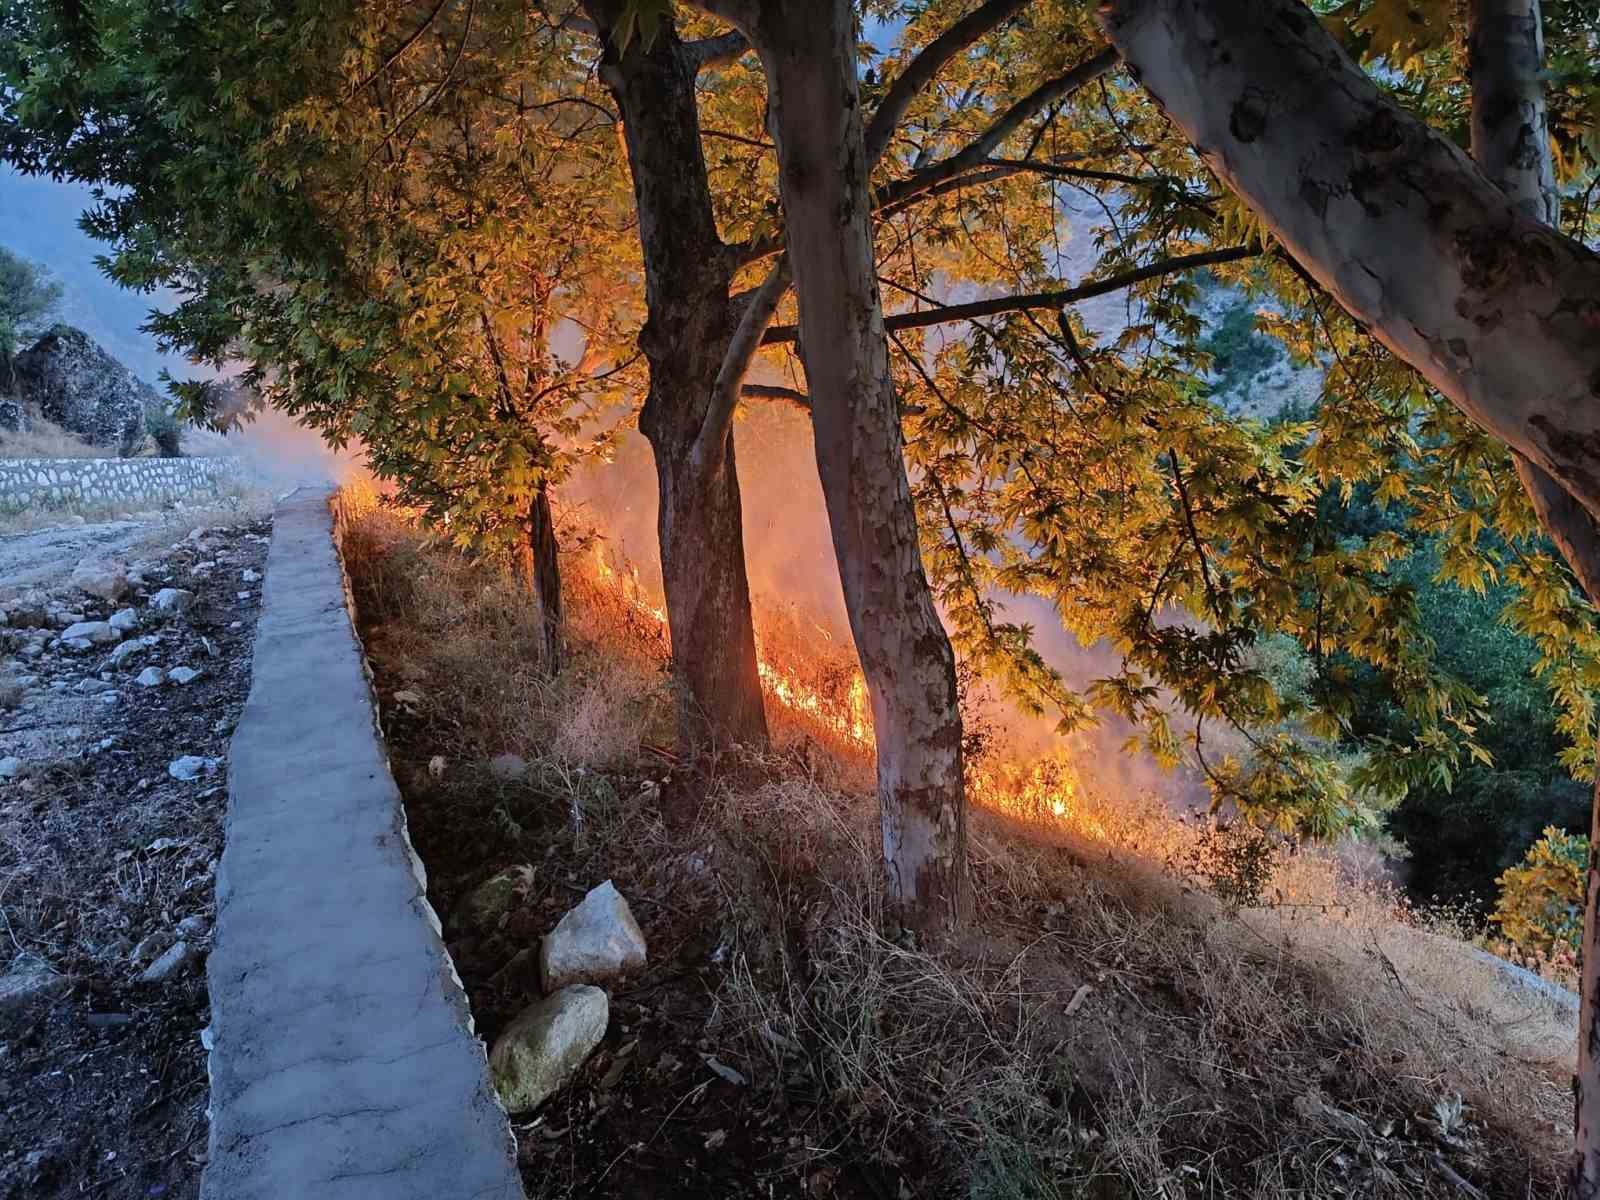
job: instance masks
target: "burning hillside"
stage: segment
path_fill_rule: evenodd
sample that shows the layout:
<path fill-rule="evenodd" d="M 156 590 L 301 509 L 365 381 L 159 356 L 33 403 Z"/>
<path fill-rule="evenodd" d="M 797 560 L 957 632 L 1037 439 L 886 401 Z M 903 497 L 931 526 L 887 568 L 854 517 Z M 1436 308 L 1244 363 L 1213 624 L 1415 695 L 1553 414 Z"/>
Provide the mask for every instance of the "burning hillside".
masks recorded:
<path fill-rule="evenodd" d="M 645 975 L 613 999 L 611 1033 L 570 1087 L 515 1130 L 525 1173 L 542 1188 L 680 1197 L 736 1194 L 755 1178 L 791 1195 L 1024 1195 L 1038 1178 L 1109 1196 L 1332 1195 L 1439 1197 L 1551 1195 L 1559 1160 L 1571 1023 L 1511 992 L 1436 920 L 1409 913 L 1384 885 L 1357 879 L 1332 854 L 1269 852 L 1265 902 L 1252 909 L 1221 904 L 1195 886 L 1248 847 L 1215 841 L 1151 796 L 1105 788 L 1071 752 L 1028 753 L 1004 731 L 991 735 L 968 780 L 974 916 L 956 943 L 920 945 L 886 929 L 864 689 L 848 650 L 793 610 L 765 609 L 758 620 L 773 751 L 727 762 L 709 779 L 662 761 L 674 721 L 659 606 L 622 560 L 590 547 L 566 560 L 570 659 L 554 679 L 538 670 L 539 621 L 523 585 L 492 564 L 474 563 L 377 507 L 351 522 L 345 551 L 410 825 L 481 1033 L 491 1041 L 539 990 L 521 966 L 537 932 L 587 888 L 609 878 L 634 906 L 652 951 Z M 532 866 L 528 894 L 502 923 L 475 925 L 465 901 L 486 879 L 519 863 Z M 495 778 L 488 763 L 509 750 L 529 763 L 524 779 Z"/>

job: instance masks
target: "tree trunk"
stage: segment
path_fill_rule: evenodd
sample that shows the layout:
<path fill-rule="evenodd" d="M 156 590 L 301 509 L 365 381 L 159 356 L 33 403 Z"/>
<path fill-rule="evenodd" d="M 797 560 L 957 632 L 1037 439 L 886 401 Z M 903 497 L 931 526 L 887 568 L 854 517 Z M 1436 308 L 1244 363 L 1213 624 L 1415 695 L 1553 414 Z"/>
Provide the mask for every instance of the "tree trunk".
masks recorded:
<path fill-rule="evenodd" d="M 650 366 L 650 386 L 639 423 L 655 454 L 659 495 L 658 535 L 679 705 L 679 739 L 690 756 L 733 744 L 766 745 L 767 733 L 758 671 L 731 428 L 725 451 L 707 471 L 698 470 L 690 451 L 703 423 L 725 351 L 738 321 L 728 297 L 734 264 L 717 232 L 699 133 L 694 62 L 687 56 L 670 20 L 664 19 L 648 47 L 636 36 L 624 54 L 605 36 L 601 75 L 620 107 L 635 195 L 646 278 L 647 321 L 639 341 Z M 602 32 L 614 28 L 626 5 L 620 0 L 586 0 L 585 7 Z"/>
<path fill-rule="evenodd" d="M 1523 212 L 1444 137 L 1384 98 L 1299 0 L 1100 0 L 1101 22 L 1133 72 L 1224 181 L 1245 199 L 1297 260 L 1379 339 L 1453 401 L 1467 416 L 1555 477 L 1592 514 L 1600 509 L 1600 257 Z"/>
<path fill-rule="evenodd" d="M 541 482 L 529 511 L 527 538 L 529 554 L 529 571 L 540 607 L 543 639 L 543 660 L 546 673 L 553 676 L 559 672 L 563 663 L 563 616 L 558 544 L 549 501 L 547 483 Z"/>
<path fill-rule="evenodd" d="M 1559 221 L 1559 202 L 1550 154 L 1543 80 L 1543 48 L 1539 0 L 1472 0 L 1469 10 L 1469 70 L 1471 83 L 1473 155 L 1481 168 L 1523 214 L 1552 226 Z M 1581 959 L 1579 1042 L 1574 1087 L 1574 1150 L 1570 1173 L 1571 1194 L 1579 1200 L 1600 1198 L 1600 922 L 1595 911 L 1600 888 L 1600 796 L 1598 792 L 1591 813 L 1591 851 L 1586 882 L 1587 897 Z M 1600 602 L 1600 531 L 1593 517 L 1542 468 L 1517 454 L 1516 471 L 1543 525 L 1592 602 Z"/>
<path fill-rule="evenodd" d="M 870 696 L 876 735 L 882 832 L 891 904 L 902 922 L 916 929 L 951 928 L 967 900 L 961 734 L 952 649 L 932 601 L 923 568 L 874 265 L 873 229 L 858 88 L 854 7 L 850 0 L 824 0 L 804 5 L 767 0 L 747 13 L 748 33 L 763 59 L 769 90 L 769 125 L 777 148 L 788 251 L 799 299 L 802 349 L 812 407 L 817 460 L 851 625 Z"/>

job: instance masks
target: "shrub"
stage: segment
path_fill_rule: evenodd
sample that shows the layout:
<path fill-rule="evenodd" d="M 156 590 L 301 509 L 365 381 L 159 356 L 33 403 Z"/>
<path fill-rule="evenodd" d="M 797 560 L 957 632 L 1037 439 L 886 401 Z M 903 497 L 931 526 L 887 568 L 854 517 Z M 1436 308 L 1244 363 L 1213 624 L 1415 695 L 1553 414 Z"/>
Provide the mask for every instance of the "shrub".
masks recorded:
<path fill-rule="evenodd" d="M 181 443 L 182 429 L 176 417 L 162 405 L 153 402 L 146 405 L 144 421 L 146 431 L 155 442 L 162 457 L 182 457 Z"/>
<path fill-rule="evenodd" d="M 1501 892 L 1491 920 L 1499 925 L 1506 939 L 1517 948 L 1538 957 L 1548 957 L 1565 949 L 1577 951 L 1582 930 L 1585 900 L 1585 877 L 1590 849 L 1587 836 L 1568 834 L 1552 825 L 1544 829 L 1542 838 L 1531 846 L 1521 863 L 1504 871 L 1497 880 Z"/>

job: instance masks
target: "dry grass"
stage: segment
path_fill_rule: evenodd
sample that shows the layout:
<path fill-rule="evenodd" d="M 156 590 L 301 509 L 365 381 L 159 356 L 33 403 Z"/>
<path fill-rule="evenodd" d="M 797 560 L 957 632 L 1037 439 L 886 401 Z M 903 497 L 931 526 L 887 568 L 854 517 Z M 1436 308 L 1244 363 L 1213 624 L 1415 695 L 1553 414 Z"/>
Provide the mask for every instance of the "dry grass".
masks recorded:
<path fill-rule="evenodd" d="M 1551 1009 L 1508 990 L 1444 919 L 1409 910 L 1391 888 L 1336 852 L 1271 853 L 1267 906 L 1236 909 L 1203 888 L 1215 847 L 1151 795 L 1103 794 L 1066 759 L 990 763 L 973 782 L 972 859 L 977 912 L 959 944 L 917 946 L 886 931 L 867 759 L 838 734 L 837 712 L 849 712 L 852 671 L 841 650 L 809 635 L 763 628 L 763 655 L 804 669 L 804 684 L 835 704 L 833 717 L 770 705 L 776 743 L 770 757 L 729 763 L 716 779 L 661 782 L 672 717 L 661 630 L 637 600 L 593 575 L 586 553 L 566 564 L 572 664 L 554 681 L 538 672 L 536 613 L 522 588 L 491 565 L 471 565 L 380 509 L 355 520 L 345 547 L 379 677 L 409 681 L 422 698 L 417 737 L 455 765 L 511 750 L 531 760 L 539 803 L 564 813 L 563 845 L 642 892 L 698 897 L 716 913 L 714 961 L 723 965 L 707 1026 L 783 1086 L 820 1104 L 826 1127 L 807 1131 L 804 1152 L 823 1170 L 849 1146 L 889 1164 L 916 1160 L 945 1193 L 977 1197 L 1539 1197 L 1559 1195 L 1574 1028 Z M 534 809 L 493 798 L 472 772 L 441 785 L 459 822 L 499 823 L 532 858 Z"/>
<path fill-rule="evenodd" d="M 175 526 L 228 525 L 258 520 L 270 514 L 273 506 L 272 494 L 258 486 L 240 481 L 225 481 L 215 495 L 185 502 L 181 509 L 174 509 L 155 499 L 138 503 L 71 504 L 45 509 L 31 509 L 18 513 L 0 513 L 0 536 L 24 534 L 57 528 L 69 524 L 94 524 L 126 519 L 135 514 L 158 514 L 159 522 L 152 523 L 152 534 L 139 543 L 137 548 L 152 550 L 170 540 L 170 529 Z"/>
<path fill-rule="evenodd" d="M 39 417 L 33 417 L 27 430 L 14 431 L 0 430 L 0 459 L 52 459 L 117 457 L 117 449 L 91 446 L 55 423 Z"/>

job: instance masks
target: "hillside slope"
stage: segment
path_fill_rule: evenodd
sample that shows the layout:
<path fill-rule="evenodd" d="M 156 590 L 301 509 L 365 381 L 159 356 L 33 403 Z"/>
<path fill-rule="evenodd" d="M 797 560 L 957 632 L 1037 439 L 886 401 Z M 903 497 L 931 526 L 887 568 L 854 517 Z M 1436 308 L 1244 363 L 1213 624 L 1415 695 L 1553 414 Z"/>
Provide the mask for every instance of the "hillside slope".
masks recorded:
<path fill-rule="evenodd" d="M 769 698 L 777 745 L 768 756 L 729 752 L 710 776 L 682 770 L 671 751 L 664 634 L 647 601 L 587 552 L 568 561 L 571 663 L 555 681 L 539 674 L 537 613 L 513 578 L 433 544 L 398 515 L 375 507 L 356 523 L 347 547 L 358 609 L 412 831 L 480 1030 L 489 1042 L 540 993 L 533 963 L 540 936 L 590 887 L 611 878 L 634 907 L 652 950 L 648 969 L 613 995 L 611 1030 L 570 1087 L 514 1124 L 530 1195 L 970 1197 L 1555 1196 L 1567 1137 L 1572 1020 L 1532 994 L 1515 992 L 1440 918 L 1409 911 L 1391 890 L 1330 853 L 1298 853 L 1175 820 L 1156 796 L 1102 793 L 1089 765 L 1061 752 L 1041 758 L 1010 757 L 1003 728 L 977 729 L 972 783 L 976 917 L 959 943 L 919 946 L 883 924 L 869 757 L 849 732 L 854 665 L 796 614 L 764 613 L 762 650 L 796 705 Z M 516 863 L 534 868 L 517 905 L 485 921 L 463 901 L 485 880 Z M 489 760 L 510 751 L 528 764 L 520 778 L 490 771 Z M 1253 871 L 1262 899 L 1248 907 L 1226 903 Z"/>

